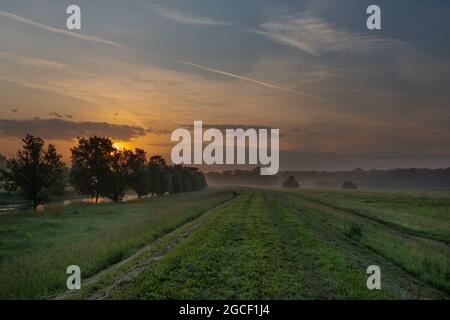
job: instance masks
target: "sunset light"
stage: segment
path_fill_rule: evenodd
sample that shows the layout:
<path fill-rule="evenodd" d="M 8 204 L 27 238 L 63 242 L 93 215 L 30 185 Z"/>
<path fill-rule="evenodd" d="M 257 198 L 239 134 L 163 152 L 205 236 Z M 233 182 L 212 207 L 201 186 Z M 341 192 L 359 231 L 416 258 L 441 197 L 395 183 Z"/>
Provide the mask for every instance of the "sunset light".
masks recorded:
<path fill-rule="evenodd" d="M 450 300 L 450 0 L 239 0 L 0 0 L 0 300 L 140 300 L 141 304 L 102 306 L 130 318 L 141 306 L 146 317 L 161 315 L 169 319 L 285 319 L 315 316 L 323 310 L 345 309 L 342 317 L 371 315 L 379 309 L 381 319 L 391 313 L 381 305 L 341 304 L 341 300 Z M 13 303 L 11 315 L 23 310 L 39 313 L 39 307 L 23 308 Z M 60 312 L 52 307 L 44 312 L 64 318 L 71 306 Z M 325 300 L 306 309 L 310 300 Z M 277 317 L 286 309 L 288 316 Z"/>

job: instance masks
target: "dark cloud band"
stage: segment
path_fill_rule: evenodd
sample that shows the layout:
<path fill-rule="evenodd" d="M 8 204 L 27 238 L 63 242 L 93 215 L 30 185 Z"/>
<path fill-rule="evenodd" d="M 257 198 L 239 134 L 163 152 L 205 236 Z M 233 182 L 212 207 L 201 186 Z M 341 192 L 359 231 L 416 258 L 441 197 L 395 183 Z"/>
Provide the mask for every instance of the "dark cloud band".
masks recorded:
<path fill-rule="evenodd" d="M 23 138 L 27 134 L 33 134 L 41 137 L 45 139 L 56 140 L 72 140 L 77 137 L 98 135 L 99 136 L 105 136 L 126 141 L 139 136 L 143 136 L 147 134 L 148 130 L 135 126 L 110 124 L 105 122 L 77 122 L 60 119 L 49 119 L 33 118 L 35 119 L 20 120 L 0 119 L 0 136 Z"/>

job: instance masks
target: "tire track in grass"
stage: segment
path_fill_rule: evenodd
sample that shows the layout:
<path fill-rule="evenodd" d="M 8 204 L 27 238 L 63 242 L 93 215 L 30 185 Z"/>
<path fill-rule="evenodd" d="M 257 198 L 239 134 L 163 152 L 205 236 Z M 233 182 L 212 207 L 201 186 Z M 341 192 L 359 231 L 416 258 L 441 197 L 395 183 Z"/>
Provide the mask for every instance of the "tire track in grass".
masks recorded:
<path fill-rule="evenodd" d="M 327 284 L 320 275 L 314 262 L 314 258 L 301 250 L 304 244 L 292 234 L 292 225 L 286 224 L 278 207 L 274 207 L 273 203 L 271 203 L 272 197 L 264 193 L 264 202 L 269 212 L 269 215 L 273 225 L 278 231 L 281 237 L 281 247 L 285 256 L 289 262 L 288 268 L 289 267 L 293 269 L 301 270 L 301 278 L 294 280 L 298 283 L 301 283 L 302 287 L 308 293 L 303 297 L 310 299 L 314 298 L 318 299 L 327 297 L 328 299 L 332 294 L 331 292 L 325 293 L 323 288 L 328 288 Z"/>
<path fill-rule="evenodd" d="M 113 298 L 142 299 L 285 299 L 306 297 L 307 293 L 298 286 L 299 269 L 286 267 L 292 263 L 286 257 L 282 248 L 280 233 L 274 226 L 259 191 L 251 189 L 247 190 L 248 198 L 217 215 L 194 234 L 185 242 L 171 252 L 153 268 L 136 280 L 123 292 Z"/>
<path fill-rule="evenodd" d="M 354 263 L 348 259 L 347 255 L 335 250 L 327 242 L 323 242 L 321 237 L 302 220 L 298 219 L 297 212 L 293 212 L 280 198 L 280 194 L 265 193 L 265 201 L 267 206 L 271 212 L 273 223 L 279 230 L 282 235 L 285 248 L 287 253 L 294 256 L 296 268 L 301 269 L 305 276 L 297 280 L 302 282 L 304 287 L 309 294 L 309 298 L 320 299 L 367 299 L 394 298 L 395 294 L 389 290 L 377 291 L 369 291 L 366 287 L 366 281 L 365 272 Z"/>
<path fill-rule="evenodd" d="M 382 266 L 383 272 L 383 283 L 385 283 L 403 298 L 408 299 L 447 299 L 450 297 L 445 293 L 432 287 L 416 277 L 406 270 L 396 262 L 382 254 L 373 248 L 359 242 L 350 239 L 336 229 L 330 224 L 325 221 L 320 221 L 321 218 L 316 216 L 312 213 L 309 213 L 307 209 L 308 200 L 303 199 L 296 197 L 306 205 L 305 209 L 300 209 L 287 199 L 282 202 L 284 206 L 297 213 L 299 219 L 312 230 L 337 251 L 341 252 L 363 268 L 365 270 L 368 265 L 375 264 Z M 326 210 L 340 210 L 319 204 Z M 382 224 L 381 228 L 386 228 Z M 312 204 L 316 201 L 310 201 Z M 292 192 L 288 195 L 292 196 Z"/>
<path fill-rule="evenodd" d="M 161 262 L 148 270 L 133 281 L 129 283 L 127 287 L 122 290 L 116 292 L 108 298 L 119 299 L 175 299 L 184 298 L 188 299 L 211 298 L 218 292 L 224 281 L 220 278 L 224 275 L 219 268 L 212 268 L 211 265 L 216 265 L 220 259 L 225 259 L 225 263 L 233 263 L 240 259 L 237 255 L 232 261 L 224 257 L 227 252 L 221 253 L 223 246 L 232 249 L 232 241 L 240 242 L 245 233 L 241 223 L 233 218 L 233 214 L 237 212 L 248 212 L 254 197 L 253 193 L 245 192 L 239 199 L 213 217 L 185 242 L 167 254 Z M 232 296 L 235 291 L 235 286 L 238 286 L 231 274 L 226 274 L 229 284 L 225 293 L 219 293 L 230 295 L 230 299 L 237 298 Z M 221 232 L 216 232 L 219 227 Z M 216 251 L 223 254 L 215 254 Z M 199 295 L 207 295 L 205 297 Z"/>
<path fill-rule="evenodd" d="M 432 236 L 427 235 L 422 232 L 413 230 L 409 228 L 402 226 L 397 223 L 385 220 L 372 215 L 365 214 L 353 209 L 346 208 L 332 204 L 322 200 L 316 198 L 310 197 L 305 196 L 298 193 L 294 193 L 299 197 L 305 200 L 329 207 L 336 210 L 339 210 L 358 216 L 378 225 L 382 225 L 383 227 L 390 228 L 391 230 L 421 241 L 431 244 L 446 250 L 450 253 L 450 243 L 443 240 L 440 240 Z"/>
<path fill-rule="evenodd" d="M 198 217 L 182 225 L 171 232 L 152 242 L 148 245 L 142 248 L 134 254 L 126 259 L 106 269 L 87 279 L 82 282 L 82 291 L 68 291 L 55 297 L 56 300 L 73 299 L 88 299 L 92 300 L 101 299 L 106 299 L 149 268 L 155 263 L 163 258 L 165 254 L 180 243 L 187 238 L 205 223 L 209 219 L 214 215 L 231 205 L 240 197 L 230 199 L 218 204 Z"/>

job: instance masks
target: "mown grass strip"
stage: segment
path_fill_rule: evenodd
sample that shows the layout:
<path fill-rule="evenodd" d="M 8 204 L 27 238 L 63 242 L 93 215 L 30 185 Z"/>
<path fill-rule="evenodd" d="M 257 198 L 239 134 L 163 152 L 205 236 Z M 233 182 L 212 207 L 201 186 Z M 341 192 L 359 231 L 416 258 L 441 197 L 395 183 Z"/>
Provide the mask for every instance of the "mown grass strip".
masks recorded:
<path fill-rule="evenodd" d="M 359 270 L 343 256 L 336 253 L 306 228 L 291 212 L 287 212 L 273 201 L 265 199 L 264 191 L 248 190 L 246 195 L 231 207 L 218 214 L 201 228 L 151 267 L 148 271 L 137 278 L 125 288 L 115 293 L 112 297 L 123 299 L 289 299 L 393 297 L 386 292 L 372 292 L 366 289 L 364 270 Z"/>

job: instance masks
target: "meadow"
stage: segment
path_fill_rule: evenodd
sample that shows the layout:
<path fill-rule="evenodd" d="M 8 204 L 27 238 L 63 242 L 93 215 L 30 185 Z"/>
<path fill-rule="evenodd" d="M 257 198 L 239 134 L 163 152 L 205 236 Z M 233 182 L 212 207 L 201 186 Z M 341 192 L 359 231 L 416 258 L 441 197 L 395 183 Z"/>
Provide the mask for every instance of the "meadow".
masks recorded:
<path fill-rule="evenodd" d="M 36 213 L 25 211 L 0 217 L 0 298 L 116 299 L 448 299 L 450 292 L 450 250 L 448 242 L 450 234 L 448 205 L 450 194 L 437 192 L 422 193 L 325 190 L 302 190 L 288 191 L 280 189 L 235 188 L 231 189 L 217 189 L 135 201 L 121 204 L 77 204 Z M 83 276 L 82 291 L 65 291 L 65 268 L 72 263 L 80 265 Z M 368 290 L 366 286 L 368 265 L 379 265 L 382 272 L 382 290 Z"/>
<path fill-rule="evenodd" d="M 208 190 L 208 191 L 139 200 L 120 204 L 108 203 L 97 204 L 79 203 L 67 206 L 53 207 L 37 213 L 32 210 L 20 210 L 15 213 L 0 216 L 0 299 L 10 299 L 48 298 L 66 289 L 66 267 L 73 264 L 80 266 L 83 278 L 89 277 L 129 256 L 141 247 L 193 219 L 215 206 L 231 198 L 233 194 L 228 191 L 220 191 Z"/>

